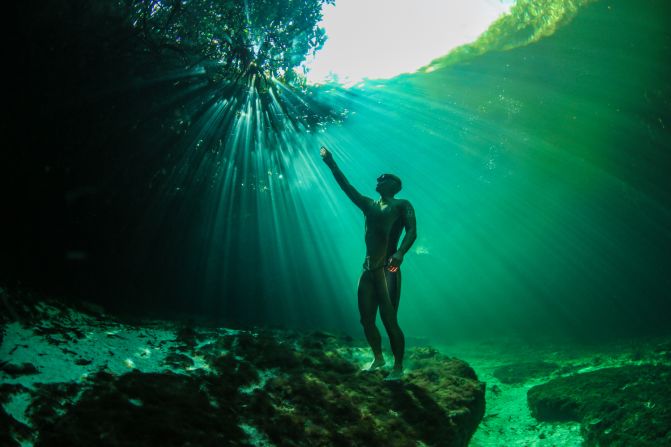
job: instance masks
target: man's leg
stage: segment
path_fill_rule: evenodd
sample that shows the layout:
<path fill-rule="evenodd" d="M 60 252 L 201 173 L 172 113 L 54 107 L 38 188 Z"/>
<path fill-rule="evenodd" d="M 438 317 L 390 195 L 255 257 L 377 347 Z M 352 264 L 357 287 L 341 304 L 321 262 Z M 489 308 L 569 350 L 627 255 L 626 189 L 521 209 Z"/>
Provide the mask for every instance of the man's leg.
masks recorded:
<path fill-rule="evenodd" d="M 360 278 L 358 288 L 358 304 L 360 315 L 360 321 L 363 327 L 365 335 L 374 355 L 374 359 L 367 369 L 375 369 L 384 365 L 384 359 L 382 355 L 381 340 L 381 336 L 375 324 L 378 306 L 374 293 L 374 288 L 372 278 L 372 273 L 369 271 L 364 271 Z"/>
<path fill-rule="evenodd" d="M 388 291 L 391 303 L 396 312 L 398 312 L 399 305 L 400 301 L 401 287 L 401 271 L 400 269 L 395 272 L 391 272 L 385 269 L 385 275 L 387 286 Z"/>
<path fill-rule="evenodd" d="M 403 370 L 403 361 L 405 346 L 405 342 L 404 335 L 398 324 L 396 310 L 392 304 L 390 299 L 385 276 L 383 270 L 373 272 L 375 293 L 379 307 L 381 319 L 389 337 L 392 351 L 395 361 L 393 372 L 389 375 L 394 379 L 400 378 Z"/>

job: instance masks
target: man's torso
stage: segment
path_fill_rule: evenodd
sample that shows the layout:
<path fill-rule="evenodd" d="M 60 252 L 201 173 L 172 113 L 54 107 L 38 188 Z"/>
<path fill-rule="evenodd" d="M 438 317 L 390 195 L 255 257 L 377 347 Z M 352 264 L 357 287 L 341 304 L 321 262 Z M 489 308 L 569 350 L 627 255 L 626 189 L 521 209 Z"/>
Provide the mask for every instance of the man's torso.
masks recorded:
<path fill-rule="evenodd" d="M 387 202 L 379 200 L 374 202 L 371 198 L 371 202 L 364 212 L 365 220 L 365 233 L 366 253 L 367 261 L 370 265 L 375 267 L 384 265 L 387 259 L 396 252 L 398 241 L 404 225 L 403 218 L 405 201 L 398 199 L 392 199 Z"/>

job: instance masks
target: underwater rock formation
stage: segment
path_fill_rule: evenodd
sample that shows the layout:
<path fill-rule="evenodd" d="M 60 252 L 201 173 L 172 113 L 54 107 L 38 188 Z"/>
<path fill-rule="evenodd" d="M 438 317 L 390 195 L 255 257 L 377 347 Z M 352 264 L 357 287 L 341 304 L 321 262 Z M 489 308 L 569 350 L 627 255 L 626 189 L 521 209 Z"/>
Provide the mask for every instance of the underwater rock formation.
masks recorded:
<path fill-rule="evenodd" d="M 11 363 L 4 361 L 0 363 L 0 371 L 12 377 L 17 377 L 23 375 L 38 374 L 39 372 L 33 364 L 29 363 L 23 363 L 19 365 Z"/>
<path fill-rule="evenodd" d="M 504 365 L 499 367 L 494 370 L 493 375 L 504 384 L 521 384 L 531 379 L 546 376 L 560 368 L 558 364 L 541 361 L 537 361 L 535 362 L 527 362 Z"/>
<path fill-rule="evenodd" d="M 671 445 L 671 367 L 650 364 L 607 368 L 556 379 L 544 384 L 532 387 L 527 394 L 529 406 L 534 417 L 543 421 L 581 421 L 581 430 L 587 446 L 615 446 L 638 447 Z"/>
<path fill-rule="evenodd" d="M 402 382 L 384 382 L 385 371 L 360 371 L 369 349 L 349 337 L 320 332 L 308 334 L 262 329 L 240 331 L 216 328 L 178 327 L 170 323 L 130 326 L 64 309 L 42 305 L 42 312 L 35 312 L 25 321 L 9 323 L 1 353 L 9 352 L 19 339 L 22 344 L 16 352 L 36 355 L 38 374 L 13 378 L 1 372 L 0 401 L 3 405 L 0 414 L 2 446 L 30 442 L 38 446 L 144 445 L 181 446 L 267 445 L 286 446 L 466 446 L 485 413 L 484 385 L 465 362 L 442 355 L 431 347 L 411 348 L 407 354 L 407 373 Z M 70 377 L 59 377 L 49 366 L 72 370 Z M 123 348 L 138 354 L 124 360 Z M 13 403 L 24 401 L 23 410 Z"/>

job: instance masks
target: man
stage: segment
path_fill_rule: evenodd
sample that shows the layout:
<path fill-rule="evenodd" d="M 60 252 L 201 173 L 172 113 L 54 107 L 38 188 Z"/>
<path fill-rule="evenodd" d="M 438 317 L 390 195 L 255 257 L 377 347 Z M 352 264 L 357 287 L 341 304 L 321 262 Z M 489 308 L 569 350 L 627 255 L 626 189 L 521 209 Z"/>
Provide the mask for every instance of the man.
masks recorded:
<path fill-rule="evenodd" d="M 385 363 L 381 347 L 381 337 L 375 323 L 378 308 L 384 326 L 388 334 L 395 363 L 392 371 L 385 380 L 398 380 L 402 377 L 405 340 L 397 320 L 397 313 L 400 299 L 401 283 L 401 275 L 400 266 L 405 255 L 416 239 L 416 222 L 413 208 L 409 201 L 393 197 L 402 189 L 401 179 L 391 174 L 383 174 L 377 180 L 376 190 L 380 195 L 380 199 L 376 201 L 359 193 L 347 180 L 336 164 L 331 153 L 323 146 L 320 151 L 320 155 L 333 174 L 340 187 L 354 204 L 362 210 L 365 218 L 365 233 L 366 255 L 358 287 L 358 306 L 365 335 L 374 355 L 374 359 L 367 369 L 374 370 L 382 367 Z M 403 228 L 405 234 L 399 248 L 398 243 Z"/>

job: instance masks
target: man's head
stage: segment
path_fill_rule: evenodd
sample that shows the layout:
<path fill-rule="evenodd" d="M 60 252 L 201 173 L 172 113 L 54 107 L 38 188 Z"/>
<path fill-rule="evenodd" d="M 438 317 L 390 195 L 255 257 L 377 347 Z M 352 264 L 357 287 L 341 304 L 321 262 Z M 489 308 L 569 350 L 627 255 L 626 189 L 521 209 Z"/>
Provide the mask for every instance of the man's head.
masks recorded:
<path fill-rule="evenodd" d="M 402 183 L 399 177 L 392 174 L 382 174 L 377 180 L 376 191 L 383 195 L 388 195 L 392 196 L 396 194 L 400 191 L 402 187 Z"/>

